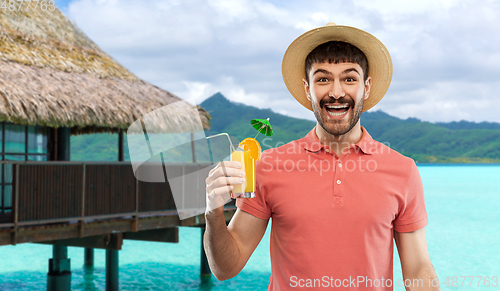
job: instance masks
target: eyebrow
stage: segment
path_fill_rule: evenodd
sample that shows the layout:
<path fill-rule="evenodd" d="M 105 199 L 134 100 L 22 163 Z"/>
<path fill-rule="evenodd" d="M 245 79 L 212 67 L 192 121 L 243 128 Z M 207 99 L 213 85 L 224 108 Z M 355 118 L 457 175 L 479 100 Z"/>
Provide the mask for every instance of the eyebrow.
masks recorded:
<path fill-rule="evenodd" d="M 318 70 L 314 71 L 313 75 L 317 74 L 318 73 L 323 73 L 328 75 L 332 75 L 331 72 L 328 71 L 323 69 L 316 69 Z"/>
<path fill-rule="evenodd" d="M 354 68 L 348 68 L 350 69 L 345 69 L 347 70 L 343 71 L 343 74 L 346 74 L 353 71 L 357 73 L 358 75 L 362 75 Z"/>
<path fill-rule="evenodd" d="M 314 71 L 313 75 L 317 74 L 318 73 L 323 73 L 327 75 L 332 75 L 332 73 L 326 70 L 322 69 L 316 69 L 318 70 Z M 341 73 L 344 74 L 346 74 L 353 71 L 357 73 L 358 75 L 362 75 L 354 68 L 350 68 L 345 70 Z"/>

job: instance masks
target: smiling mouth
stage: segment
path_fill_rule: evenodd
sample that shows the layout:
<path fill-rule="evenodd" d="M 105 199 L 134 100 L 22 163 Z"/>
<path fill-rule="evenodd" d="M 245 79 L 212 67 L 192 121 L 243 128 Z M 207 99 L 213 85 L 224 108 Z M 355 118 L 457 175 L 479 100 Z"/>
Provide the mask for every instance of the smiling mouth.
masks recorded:
<path fill-rule="evenodd" d="M 349 104 L 338 104 L 332 105 L 334 104 L 328 104 L 330 105 L 325 105 L 325 108 L 328 113 L 332 116 L 339 116 L 343 115 L 349 110 L 350 106 Z"/>

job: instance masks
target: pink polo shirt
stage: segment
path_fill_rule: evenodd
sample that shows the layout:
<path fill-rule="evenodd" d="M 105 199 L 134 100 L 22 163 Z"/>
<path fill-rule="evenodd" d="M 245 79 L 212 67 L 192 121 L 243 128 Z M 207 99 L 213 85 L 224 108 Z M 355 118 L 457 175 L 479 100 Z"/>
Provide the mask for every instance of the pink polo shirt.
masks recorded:
<path fill-rule="evenodd" d="M 363 138 L 338 157 L 326 146 L 320 144 L 314 128 L 303 138 L 264 152 L 256 167 L 256 199 L 237 199 L 236 204 L 240 209 L 262 219 L 272 218 L 270 252 L 272 269 L 268 290 L 322 290 L 330 288 L 349 290 L 357 288 L 363 290 L 393 290 L 393 230 L 400 232 L 409 232 L 417 230 L 427 225 L 423 188 L 417 167 L 413 160 L 372 139 L 362 126 Z"/>

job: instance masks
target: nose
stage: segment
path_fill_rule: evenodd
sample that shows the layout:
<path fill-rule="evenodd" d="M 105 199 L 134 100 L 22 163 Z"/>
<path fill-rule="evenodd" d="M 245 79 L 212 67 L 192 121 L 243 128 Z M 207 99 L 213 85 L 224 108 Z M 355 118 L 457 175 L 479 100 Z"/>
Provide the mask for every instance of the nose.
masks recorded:
<path fill-rule="evenodd" d="M 345 93 L 339 81 L 335 81 L 334 83 L 333 81 L 331 92 L 330 90 L 329 96 L 334 97 L 332 98 L 338 99 L 345 96 Z"/>

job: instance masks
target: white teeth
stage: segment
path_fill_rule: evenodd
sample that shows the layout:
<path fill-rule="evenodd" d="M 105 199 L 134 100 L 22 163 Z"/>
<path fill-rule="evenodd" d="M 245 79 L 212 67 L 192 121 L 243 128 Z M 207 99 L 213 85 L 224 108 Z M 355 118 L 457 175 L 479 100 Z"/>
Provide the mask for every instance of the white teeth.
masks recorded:
<path fill-rule="evenodd" d="M 326 105 L 327 108 L 336 109 L 346 108 L 350 106 L 348 105 Z"/>
<path fill-rule="evenodd" d="M 346 104 L 342 105 L 326 105 L 326 108 L 331 109 L 348 109 L 349 107 L 349 105 L 345 105 Z M 331 116 L 341 116 L 347 113 L 348 111 L 349 110 L 342 112 L 333 112 L 327 111 L 327 113 Z"/>
<path fill-rule="evenodd" d="M 334 116 L 340 116 L 346 114 L 346 112 L 336 113 L 334 113 L 328 112 L 329 115 Z"/>

